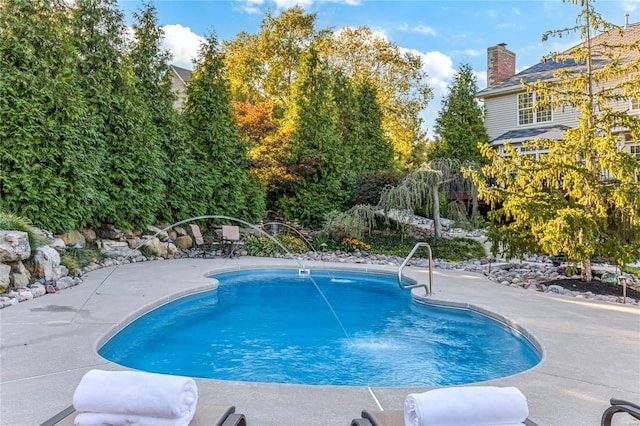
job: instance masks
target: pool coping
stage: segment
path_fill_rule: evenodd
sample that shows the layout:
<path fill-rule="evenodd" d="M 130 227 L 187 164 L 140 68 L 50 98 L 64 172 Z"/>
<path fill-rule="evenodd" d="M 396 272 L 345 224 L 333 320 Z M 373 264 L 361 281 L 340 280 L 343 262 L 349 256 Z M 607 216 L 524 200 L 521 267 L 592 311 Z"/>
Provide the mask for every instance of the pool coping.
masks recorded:
<path fill-rule="evenodd" d="M 95 352 L 99 339 L 115 327 L 155 304 L 159 305 L 174 297 L 212 288 L 206 274 L 251 267 L 297 267 L 294 260 L 243 257 L 236 259 L 190 259 L 139 263 L 121 266 L 112 276 L 109 268 L 88 273 L 82 285 L 29 301 L 0 311 L 1 340 L 0 363 L 0 425 L 38 424 L 70 404 L 73 392 L 83 374 L 93 368 L 117 370 L 122 368 L 99 357 Z M 462 271 L 434 270 L 434 279 L 438 284 L 430 302 L 469 305 L 480 312 L 487 312 L 523 328 L 542 345 L 543 359 L 536 367 L 516 375 L 484 383 L 494 385 L 519 387 L 529 400 L 530 418 L 542 425 L 576 425 L 597 424 L 611 397 L 640 401 L 640 308 L 609 303 L 583 300 L 507 287 L 491 282 L 480 274 Z M 247 416 L 248 424 L 285 426 L 303 423 L 312 426 L 346 425 L 364 409 L 378 408 L 367 387 L 279 385 L 196 379 L 201 397 L 211 403 L 232 404 Z M 429 388 L 372 388 L 382 406 L 387 409 L 400 409 L 407 393 Z M 388 273 L 397 272 L 397 266 L 384 265 L 306 262 L 304 267 L 367 270 Z M 66 327 L 43 326 L 46 321 L 70 322 Z M 419 278 L 422 272 L 407 267 L 406 275 Z M 107 286 L 100 282 L 111 275 Z"/>

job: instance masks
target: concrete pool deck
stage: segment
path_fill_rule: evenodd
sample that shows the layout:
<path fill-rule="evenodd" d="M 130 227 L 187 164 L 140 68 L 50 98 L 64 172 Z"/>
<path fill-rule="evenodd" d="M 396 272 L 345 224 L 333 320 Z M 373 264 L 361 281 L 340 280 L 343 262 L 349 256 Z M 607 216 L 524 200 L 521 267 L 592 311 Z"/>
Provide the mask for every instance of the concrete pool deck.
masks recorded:
<path fill-rule="evenodd" d="M 118 370 L 123 368 L 100 357 L 96 352 L 97 347 L 114 328 L 133 318 L 145 308 L 213 283 L 205 274 L 224 269 L 244 267 L 298 266 L 293 260 L 243 257 L 234 259 L 186 259 L 137 263 L 94 271 L 85 275 L 83 284 L 0 310 L 0 425 L 37 425 L 71 404 L 72 395 L 82 376 L 91 369 Z M 550 425 L 567 426 L 598 425 L 611 396 L 640 403 L 640 307 L 587 300 L 506 287 L 489 281 L 482 275 L 468 272 L 435 269 L 434 274 L 434 298 L 473 305 L 502 316 L 527 330 L 541 343 L 545 355 L 540 364 L 529 371 L 483 384 L 518 387 L 528 398 L 531 418 L 541 426 Z M 348 426 L 351 419 L 359 416 L 361 410 L 378 408 L 368 388 L 351 387 L 282 385 L 197 379 L 200 399 L 208 403 L 236 405 L 237 412 L 245 413 L 249 426 Z M 384 409 L 401 409 L 406 395 L 426 388 L 372 388 Z M 341 263 L 304 262 L 305 268 L 322 267 L 353 268 L 396 272 L 398 267 Z M 421 278 L 425 271 L 407 267 L 405 275 Z M 617 424 L 638 424 L 628 421 L 625 414 L 617 414 Z"/>

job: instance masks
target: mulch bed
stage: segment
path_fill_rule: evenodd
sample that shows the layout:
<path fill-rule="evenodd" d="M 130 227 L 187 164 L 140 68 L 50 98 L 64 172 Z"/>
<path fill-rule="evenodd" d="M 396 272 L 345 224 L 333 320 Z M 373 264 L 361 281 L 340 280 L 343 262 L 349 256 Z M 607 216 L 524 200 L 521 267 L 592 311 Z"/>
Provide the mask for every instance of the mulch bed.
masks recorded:
<path fill-rule="evenodd" d="M 621 286 L 606 284 L 598 280 L 594 280 L 589 283 L 576 279 L 559 279 L 542 283 L 547 286 L 553 285 L 557 285 L 561 286 L 565 289 L 572 291 L 585 292 L 591 292 L 594 294 L 623 297 L 623 287 Z M 640 299 L 640 292 L 637 291 L 627 286 L 627 297 L 631 298 Z"/>

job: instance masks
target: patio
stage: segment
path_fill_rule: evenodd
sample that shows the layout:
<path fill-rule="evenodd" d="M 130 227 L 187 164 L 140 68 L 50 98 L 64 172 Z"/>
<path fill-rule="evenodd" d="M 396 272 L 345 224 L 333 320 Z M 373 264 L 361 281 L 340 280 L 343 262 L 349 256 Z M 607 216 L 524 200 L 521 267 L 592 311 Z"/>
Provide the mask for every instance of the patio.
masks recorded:
<path fill-rule="evenodd" d="M 205 275 L 218 270 L 245 267 L 298 266 L 293 260 L 243 257 L 234 259 L 187 259 L 138 263 L 95 271 L 86 275 L 81 285 L 0 310 L 1 341 L 0 362 L 0 424 L 5 425 L 37 425 L 70 404 L 74 390 L 83 375 L 90 369 L 118 370 L 122 368 L 98 356 L 95 349 L 113 330 L 147 309 L 179 295 L 210 287 L 212 283 Z M 541 363 L 532 369 L 514 376 L 488 382 L 493 385 L 518 387 L 528 397 L 531 419 L 542 425 L 576 426 L 597 424 L 611 397 L 640 402 L 640 307 L 584 300 L 505 287 L 489 281 L 481 275 L 460 271 L 434 270 L 434 298 L 451 302 L 469 304 L 504 317 L 526 330 L 540 342 L 545 354 Z M 376 409 L 376 404 L 367 388 L 349 387 L 282 385 L 197 379 L 201 399 L 214 404 L 231 404 L 246 415 L 248 424 L 260 426 L 276 425 L 345 426 L 365 408 Z M 427 390 L 412 388 L 373 388 L 374 393 L 385 409 L 400 409 L 407 393 Z M 395 272 L 398 268 L 366 265 L 305 262 L 306 268 L 323 267 L 354 268 Z M 406 268 L 407 276 L 420 277 L 425 271 Z M 618 424 L 638 424 L 621 422 L 625 415 L 619 415 Z"/>

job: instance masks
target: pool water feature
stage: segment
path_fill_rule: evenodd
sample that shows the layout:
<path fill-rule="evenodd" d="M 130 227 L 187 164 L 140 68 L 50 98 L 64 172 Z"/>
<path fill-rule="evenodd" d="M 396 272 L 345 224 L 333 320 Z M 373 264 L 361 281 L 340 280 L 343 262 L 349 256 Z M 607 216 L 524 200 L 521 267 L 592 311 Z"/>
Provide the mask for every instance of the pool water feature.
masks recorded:
<path fill-rule="evenodd" d="M 311 270 L 309 274 L 300 274 L 297 269 L 253 269 L 211 275 L 219 281 L 218 289 L 180 298 L 142 315 L 110 339 L 99 351 L 101 356 L 124 366 L 145 371 L 225 380 L 316 385 L 385 386 L 437 386 L 471 383 L 504 377 L 529 369 L 539 362 L 540 356 L 533 345 L 518 332 L 497 321 L 469 310 L 438 307 L 415 302 L 407 291 L 399 290 L 395 275 L 336 270 Z"/>

